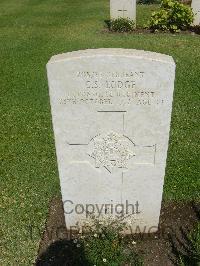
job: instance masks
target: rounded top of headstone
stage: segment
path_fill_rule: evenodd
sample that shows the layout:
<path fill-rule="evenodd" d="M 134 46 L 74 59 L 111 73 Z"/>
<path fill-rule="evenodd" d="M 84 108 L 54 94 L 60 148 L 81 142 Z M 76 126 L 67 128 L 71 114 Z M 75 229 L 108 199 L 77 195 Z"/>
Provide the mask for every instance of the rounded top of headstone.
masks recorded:
<path fill-rule="evenodd" d="M 172 64 L 174 65 L 175 63 L 172 57 L 168 55 L 152 52 L 141 50 L 132 49 L 114 48 L 100 48 L 98 49 L 91 49 L 81 50 L 70 52 L 65 53 L 52 56 L 48 63 L 48 64 L 69 60 L 74 59 L 78 59 L 84 57 L 92 57 L 105 56 L 110 57 L 108 56 L 113 56 L 118 57 L 116 56 L 123 57 L 132 57 L 134 58 L 160 62 L 165 63 Z"/>

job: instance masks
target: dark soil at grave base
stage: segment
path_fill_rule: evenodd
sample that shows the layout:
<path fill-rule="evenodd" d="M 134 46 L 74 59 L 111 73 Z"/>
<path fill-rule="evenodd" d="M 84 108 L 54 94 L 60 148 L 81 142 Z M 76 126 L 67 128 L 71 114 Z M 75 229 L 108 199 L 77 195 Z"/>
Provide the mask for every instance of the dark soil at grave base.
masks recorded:
<path fill-rule="evenodd" d="M 200 35 L 200 26 L 194 26 L 187 30 L 182 31 L 175 33 L 177 32 L 161 31 L 153 31 L 149 29 L 145 28 L 137 28 L 132 31 L 128 32 L 118 32 L 112 31 L 105 27 L 101 32 L 102 33 L 106 33 L 116 35 L 126 35 L 137 34 L 141 35 L 146 34 L 152 34 L 156 35 L 163 34 L 167 34 L 175 36 L 178 35 Z"/>
<path fill-rule="evenodd" d="M 200 203 L 180 203 L 170 202 L 168 203 L 163 203 L 161 211 L 159 230 L 157 234 L 139 234 L 132 236 L 127 236 L 136 241 L 136 250 L 143 258 L 145 266 L 167 266 L 176 265 L 176 257 L 172 248 L 172 243 L 176 243 L 178 246 L 183 245 L 185 240 L 183 232 L 187 233 L 192 230 L 200 219 Z M 69 241 L 69 232 L 66 230 L 64 218 L 64 214 L 62 202 L 60 198 L 55 198 L 51 201 L 50 205 L 48 218 L 46 224 L 46 228 L 41 239 L 36 266 L 75 266 L 74 261 L 72 264 L 72 261 L 76 255 L 73 250 L 73 245 L 72 241 Z M 84 266 L 87 264 L 83 263 L 76 263 L 76 265 Z M 79 247 L 78 252 L 83 252 L 83 262 L 84 260 L 84 253 Z"/>

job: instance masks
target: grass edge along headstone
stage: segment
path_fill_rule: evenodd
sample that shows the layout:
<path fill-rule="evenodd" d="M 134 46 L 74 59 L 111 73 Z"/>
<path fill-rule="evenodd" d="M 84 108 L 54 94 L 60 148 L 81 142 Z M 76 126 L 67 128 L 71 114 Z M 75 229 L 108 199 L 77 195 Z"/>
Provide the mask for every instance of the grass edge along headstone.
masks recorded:
<path fill-rule="evenodd" d="M 60 182 L 67 229 L 82 225 L 91 218 L 89 214 L 93 214 L 100 219 L 106 219 L 110 217 L 121 217 L 127 224 L 132 232 L 156 232 L 159 221 L 168 146 L 172 106 L 175 74 L 175 64 L 171 56 L 151 52 L 129 49 L 103 48 L 71 52 L 54 56 L 50 60 L 47 65 L 49 91 Z"/>

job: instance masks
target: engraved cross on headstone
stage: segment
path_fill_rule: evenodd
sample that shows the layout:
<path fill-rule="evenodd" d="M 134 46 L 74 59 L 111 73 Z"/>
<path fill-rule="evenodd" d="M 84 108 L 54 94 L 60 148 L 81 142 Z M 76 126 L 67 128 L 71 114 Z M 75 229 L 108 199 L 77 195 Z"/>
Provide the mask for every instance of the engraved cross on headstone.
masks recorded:
<path fill-rule="evenodd" d="M 152 145 L 143 145 L 145 146 L 135 144 L 129 137 L 125 135 L 125 117 L 126 111 L 98 111 L 98 113 L 106 113 L 107 115 L 112 114 L 121 114 L 121 118 L 118 119 L 122 121 L 121 125 L 122 127 L 122 131 L 119 135 L 115 130 L 110 129 L 103 133 L 100 133 L 95 136 L 87 143 L 68 143 L 68 145 L 75 146 L 87 146 L 91 148 L 91 152 L 85 152 L 94 159 L 96 169 L 97 168 L 103 167 L 111 173 L 113 168 L 124 168 L 128 169 L 127 165 L 129 160 L 130 160 L 134 157 L 132 164 L 143 165 L 155 165 L 156 148 L 156 144 Z"/>
<path fill-rule="evenodd" d="M 127 12 L 129 11 L 124 9 L 124 8 L 119 10 L 118 11 L 118 12 L 122 12 L 122 16 L 119 16 L 125 18 L 125 14 L 124 16 L 125 12 Z"/>

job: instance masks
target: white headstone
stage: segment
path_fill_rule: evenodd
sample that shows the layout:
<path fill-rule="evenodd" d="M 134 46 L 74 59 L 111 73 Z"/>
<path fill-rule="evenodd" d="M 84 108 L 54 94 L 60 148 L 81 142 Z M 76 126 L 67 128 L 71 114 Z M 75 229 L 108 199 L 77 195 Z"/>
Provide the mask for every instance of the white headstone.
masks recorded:
<path fill-rule="evenodd" d="M 192 4 L 191 6 L 193 10 L 193 12 L 195 15 L 194 21 L 193 24 L 196 25 L 200 25 L 200 0 L 192 0 Z"/>
<path fill-rule="evenodd" d="M 111 19 L 123 18 L 127 18 L 131 20 L 136 21 L 136 0 L 110 0 L 110 15 Z"/>
<path fill-rule="evenodd" d="M 175 72 L 175 64 L 171 56 L 149 52 L 124 49 L 94 49 L 74 52 L 53 56 L 47 64 L 48 78 L 53 124 L 55 139 L 59 174 L 67 228 L 87 220 L 88 213 L 85 212 L 86 208 L 91 214 L 94 210 L 96 217 L 106 218 L 110 216 L 123 215 L 124 219 L 132 224 L 132 230 L 139 226 L 141 231 L 145 230 L 156 231 L 159 221 L 167 154 L 171 115 Z"/>

